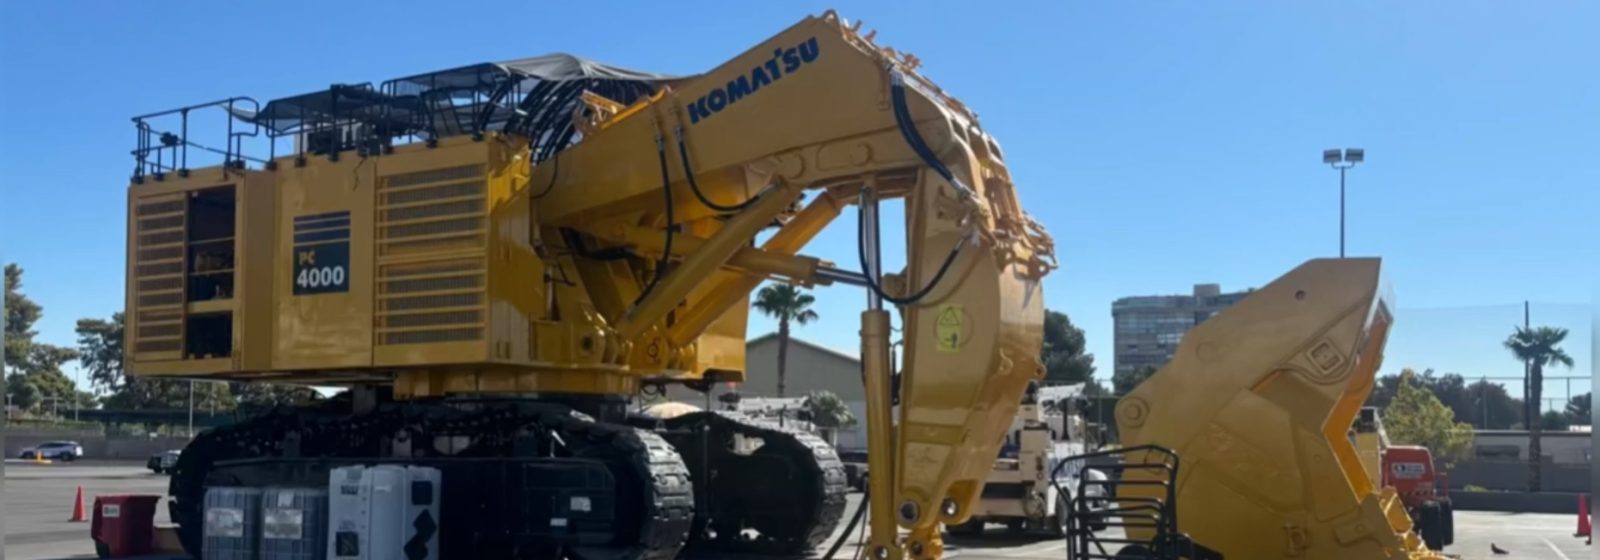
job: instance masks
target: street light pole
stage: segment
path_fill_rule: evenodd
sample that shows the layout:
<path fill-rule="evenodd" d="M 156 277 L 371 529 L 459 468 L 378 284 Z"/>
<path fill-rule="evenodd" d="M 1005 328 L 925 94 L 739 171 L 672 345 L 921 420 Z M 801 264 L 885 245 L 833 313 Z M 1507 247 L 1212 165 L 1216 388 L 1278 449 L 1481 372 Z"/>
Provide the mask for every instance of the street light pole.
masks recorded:
<path fill-rule="evenodd" d="M 1346 172 L 1349 167 L 1340 167 L 1340 232 L 1339 255 L 1342 260 L 1346 255 L 1345 245 L 1346 215 Z"/>
<path fill-rule="evenodd" d="M 1348 148 L 1343 150 L 1333 149 L 1323 150 L 1323 161 L 1339 171 L 1340 176 L 1339 197 L 1339 256 L 1342 260 L 1346 255 L 1346 170 L 1364 161 L 1364 150 L 1360 148 Z"/>

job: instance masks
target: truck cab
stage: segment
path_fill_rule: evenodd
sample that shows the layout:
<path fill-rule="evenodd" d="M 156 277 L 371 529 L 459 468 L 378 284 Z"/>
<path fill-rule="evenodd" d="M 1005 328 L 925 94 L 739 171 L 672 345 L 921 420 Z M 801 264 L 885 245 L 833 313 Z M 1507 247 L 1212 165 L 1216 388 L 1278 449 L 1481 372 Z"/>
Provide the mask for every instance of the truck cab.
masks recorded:
<path fill-rule="evenodd" d="M 1405 507 L 1418 534 L 1429 549 L 1440 550 L 1453 542 L 1453 505 L 1448 495 L 1448 485 L 1438 471 L 1430 450 L 1426 447 L 1414 445 L 1395 445 L 1390 442 L 1377 407 L 1363 407 L 1352 428 L 1350 436 L 1369 478 L 1381 488 L 1392 488 Z"/>
<path fill-rule="evenodd" d="M 989 475 L 971 519 L 966 523 L 949 527 L 953 535 L 980 535 L 988 523 L 1002 523 L 1012 532 L 1034 531 L 1057 535 L 1065 531 L 1067 510 L 1072 496 L 1062 495 L 1058 488 L 1068 492 L 1077 487 L 1075 480 L 1061 480 L 1053 484 L 1052 475 L 1065 479 L 1076 479 L 1079 469 L 1073 465 L 1056 468 L 1070 457 L 1091 451 L 1087 426 L 1081 414 L 1083 384 L 1054 387 L 1030 387 L 1004 439 L 993 469 Z M 1089 476 L 1100 474 L 1091 470 Z"/>

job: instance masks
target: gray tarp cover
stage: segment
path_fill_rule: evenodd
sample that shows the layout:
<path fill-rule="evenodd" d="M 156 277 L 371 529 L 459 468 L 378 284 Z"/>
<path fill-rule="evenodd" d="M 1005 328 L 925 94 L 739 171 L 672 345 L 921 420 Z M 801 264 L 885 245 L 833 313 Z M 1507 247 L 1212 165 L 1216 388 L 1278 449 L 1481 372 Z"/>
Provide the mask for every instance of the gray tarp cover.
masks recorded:
<path fill-rule="evenodd" d="M 657 84 L 682 79 L 678 76 L 645 72 L 614 66 L 564 53 L 563 52 L 496 63 L 482 63 L 396 79 L 386 82 L 388 93 L 394 95 L 414 95 L 425 90 L 481 87 L 494 76 L 520 76 L 516 80 L 559 82 L 581 80 L 614 80 Z M 369 107 L 379 93 L 364 85 L 358 85 L 337 96 L 328 90 L 318 90 L 305 94 L 274 100 L 258 114 L 237 107 L 231 111 L 239 119 L 258 123 L 280 132 L 296 128 L 307 118 L 314 119 L 335 110 L 348 114 Z M 374 97 L 362 99 L 365 94 Z"/>
<path fill-rule="evenodd" d="M 679 79 L 679 76 L 645 72 L 614 66 L 564 53 L 555 53 L 546 55 L 501 62 L 497 64 L 513 71 L 523 73 L 539 79 L 559 81 L 579 79 L 612 79 L 642 81 L 665 81 Z"/>

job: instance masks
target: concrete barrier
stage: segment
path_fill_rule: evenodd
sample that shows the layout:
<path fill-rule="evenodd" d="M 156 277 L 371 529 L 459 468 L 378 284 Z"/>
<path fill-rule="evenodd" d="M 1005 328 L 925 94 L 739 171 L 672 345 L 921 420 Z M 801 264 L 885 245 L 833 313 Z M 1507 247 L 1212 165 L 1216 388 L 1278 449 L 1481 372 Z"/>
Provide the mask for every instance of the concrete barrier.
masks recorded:
<path fill-rule="evenodd" d="M 1471 460 L 1458 462 L 1447 469 L 1451 488 L 1458 491 L 1469 485 L 1479 486 L 1492 491 L 1523 491 L 1528 489 L 1528 464 L 1524 462 Z M 1541 465 L 1541 491 L 1552 492 L 1586 493 L 1591 491 L 1590 464 L 1560 464 L 1547 461 Z"/>
<path fill-rule="evenodd" d="M 48 441 L 76 441 L 83 447 L 85 457 L 90 459 L 131 460 L 141 461 L 156 453 L 173 449 L 180 449 L 187 445 L 189 438 L 162 436 L 158 437 L 108 436 L 96 430 L 29 428 L 19 428 L 11 424 L 6 431 L 4 441 L 4 457 L 16 458 L 23 448 L 35 446 Z"/>
<path fill-rule="evenodd" d="M 1577 514 L 1579 493 L 1544 492 L 1534 493 L 1524 492 L 1451 492 L 1450 497 L 1455 510 L 1485 511 L 1527 513 Z"/>

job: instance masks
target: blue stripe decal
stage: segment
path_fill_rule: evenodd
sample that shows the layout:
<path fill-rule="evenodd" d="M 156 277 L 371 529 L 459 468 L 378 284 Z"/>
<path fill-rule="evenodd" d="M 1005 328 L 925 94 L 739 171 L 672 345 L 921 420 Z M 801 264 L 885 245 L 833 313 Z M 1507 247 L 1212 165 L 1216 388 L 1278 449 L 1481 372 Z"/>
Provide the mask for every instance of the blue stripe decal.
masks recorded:
<path fill-rule="evenodd" d="M 347 217 L 340 217 L 338 218 L 331 218 L 315 221 L 297 222 L 293 225 L 296 232 L 318 229 L 324 229 L 336 227 L 348 228 L 351 220 Z"/>
<path fill-rule="evenodd" d="M 334 218 L 341 217 L 348 218 L 349 214 L 349 211 L 339 211 L 337 212 L 333 212 L 320 214 L 299 216 L 295 217 L 295 222 L 312 221 L 329 218 Z"/>
<path fill-rule="evenodd" d="M 340 228 L 342 229 L 311 232 L 305 233 L 298 233 L 294 235 L 294 243 L 300 243 L 347 239 L 351 236 L 348 228 Z"/>

